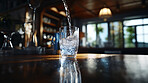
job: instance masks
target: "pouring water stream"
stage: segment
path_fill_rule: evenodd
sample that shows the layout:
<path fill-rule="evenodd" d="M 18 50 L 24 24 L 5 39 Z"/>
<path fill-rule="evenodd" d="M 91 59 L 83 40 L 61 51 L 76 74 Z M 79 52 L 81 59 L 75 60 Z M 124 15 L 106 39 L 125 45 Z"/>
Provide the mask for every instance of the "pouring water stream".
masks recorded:
<path fill-rule="evenodd" d="M 63 2 L 66 13 L 67 18 L 69 26 L 70 37 L 71 35 L 72 37 L 71 26 L 71 21 L 70 12 L 66 3 L 66 0 L 62 0 L 62 2 Z"/>

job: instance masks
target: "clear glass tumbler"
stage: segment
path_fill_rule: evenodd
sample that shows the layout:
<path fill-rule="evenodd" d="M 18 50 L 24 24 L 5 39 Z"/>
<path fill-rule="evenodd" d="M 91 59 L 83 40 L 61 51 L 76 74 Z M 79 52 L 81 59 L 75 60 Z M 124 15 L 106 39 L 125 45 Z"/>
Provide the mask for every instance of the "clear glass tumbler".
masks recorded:
<path fill-rule="evenodd" d="M 78 50 L 79 42 L 79 28 L 74 26 L 68 27 L 70 26 L 63 26 L 59 28 L 59 32 L 60 38 L 59 43 L 62 57 L 67 58 L 75 58 L 77 54 Z"/>

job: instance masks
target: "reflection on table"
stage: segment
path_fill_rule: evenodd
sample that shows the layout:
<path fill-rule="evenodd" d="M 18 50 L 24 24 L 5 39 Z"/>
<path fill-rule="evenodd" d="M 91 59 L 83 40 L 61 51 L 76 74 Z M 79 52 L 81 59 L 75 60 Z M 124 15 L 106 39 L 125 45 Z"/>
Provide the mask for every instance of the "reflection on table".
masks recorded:
<path fill-rule="evenodd" d="M 61 55 L 32 55 L 12 56 L 0 57 L 0 82 L 5 83 L 57 83 L 70 82 L 76 81 L 79 83 L 148 83 L 148 78 L 147 80 L 148 74 L 148 70 L 147 72 L 148 66 L 148 62 L 147 64 L 148 59 L 148 55 L 134 55 L 114 54 L 78 54 L 76 60 L 66 60 L 61 58 Z"/>
<path fill-rule="evenodd" d="M 81 83 L 81 75 L 78 64 L 76 59 L 68 60 L 70 59 L 61 58 L 60 60 L 61 64 L 60 71 L 60 83 Z"/>

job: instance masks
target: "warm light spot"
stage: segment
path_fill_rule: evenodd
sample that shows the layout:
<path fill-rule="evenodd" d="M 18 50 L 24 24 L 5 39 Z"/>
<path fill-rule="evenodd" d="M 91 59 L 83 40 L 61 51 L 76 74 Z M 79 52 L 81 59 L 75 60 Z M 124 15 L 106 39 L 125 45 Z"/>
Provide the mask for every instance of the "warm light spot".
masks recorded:
<path fill-rule="evenodd" d="M 99 16 L 105 18 L 107 18 L 111 16 L 112 14 L 110 9 L 108 8 L 102 8 L 100 11 Z"/>
<path fill-rule="evenodd" d="M 64 16 L 66 16 L 66 15 L 64 11 L 61 11 L 58 13 Z"/>
<path fill-rule="evenodd" d="M 102 18 L 104 18 L 104 21 L 107 21 L 107 17 L 108 18 L 112 16 L 112 13 L 110 9 L 108 8 L 102 8 L 99 13 L 99 17 Z"/>
<path fill-rule="evenodd" d="M 53 11 L 58 12 L 57 8 L 55 7 L 54 7 L 49 8 Z"/>
<path fill-rule="evenodd" d="M 84 59 L 97 58 L 103 58 L 113 56 L 117 55 L 115 54 L 109 54 L 111 55 L 107 54 L 77 54 L 77 57 L 75 58 L 80 59 Z"/>

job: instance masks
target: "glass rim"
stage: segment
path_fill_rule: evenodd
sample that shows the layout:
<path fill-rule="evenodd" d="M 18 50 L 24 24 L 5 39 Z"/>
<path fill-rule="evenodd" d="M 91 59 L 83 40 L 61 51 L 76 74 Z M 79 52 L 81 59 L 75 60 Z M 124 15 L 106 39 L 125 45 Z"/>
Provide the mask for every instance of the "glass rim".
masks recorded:
<path fill-rule="evenodd" d="M 58 28 L 69 27 L 74 27 L 78 28 L 80 27 L 74 26 L 61 26 Z"/>
<path fill-rule="evenodd" d="M 79 27 L 75 26 L 71 26 L 71 30 L 74 31 L 79 30 Z M 69 32 L 69 26 L 62 26 L 58 28 L 60 29 L 58 30 L 62 29 L 61 30 L 65 28 L 66 27 Z"/>

